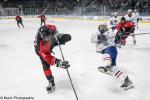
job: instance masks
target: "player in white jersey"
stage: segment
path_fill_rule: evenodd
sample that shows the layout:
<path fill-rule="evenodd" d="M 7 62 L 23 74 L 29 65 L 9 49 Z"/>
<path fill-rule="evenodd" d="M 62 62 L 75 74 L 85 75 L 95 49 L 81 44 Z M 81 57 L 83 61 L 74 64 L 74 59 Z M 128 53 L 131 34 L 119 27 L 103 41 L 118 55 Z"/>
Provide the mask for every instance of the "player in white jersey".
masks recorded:
<path fill-rule="evenodd" d="M 98 68 L 100 72 L 102 72 L 113 76 L 114 77 L 115 77 L 120 80 L 123 84 L 119 87 L 126 89 L 124 90 L 131 88 L 133 88 L 134 87 L 128 76 L 126 75 L 121 71 L 117 68 L 116 63 L 117 55 L 118 53 L 116 47 L 115 48 L 114 38 L 111 38 L 115 35 L 114 34 L 112 31 L 108 31 L 107 25 L 105 24 L 101 24 L 100 26 L 99 24 L 98 30 L 99 28 L 99 33 L 92 36 L 94 37 L 91 38 L 91 42 L 95 44 L 96 44 L 97 52 L 102 54 L 103 60 L 103 65 Z"/>
<path fill-rule="evenodd" d="M 127 22 L 128 21 L 135 22 L 135 17 L 134 19 L 133 13 L 131 9 L 130 8 L 125 16 L 124 16 Z"/>
<path fill-rule="evenodd" d="M 112 30 L 114 31 L 116 29 L 118 22 L 119 24 L 120 18 L 118 17 L 118 13 L 116 11 L 110 19 L 109 19 L 111 26 Z"/>
<path fill-rule="evenodd" d="M 135 8 L 133 15 L 135 20 L 134 21 L 134 22 L 137 27 L 138 30 L 138 23 L 140 19 L 139 13 Z"/>
<path fill-rule="evenodd" d="M 124 17 L 125 17 L 126 21 L 132 22 L 136 25 L 137 25 L 136 22 L 135 16 L 134 15 L 131 9 L 129 9 L 127 13 Z M 134 41 L 136 41 L 135 35 L 133 35 L 132 36 Z M 134 46 L 136 43 L 137 42 L 134 42 Z M 134 34 L 134 30 L 133 33 Z"/>

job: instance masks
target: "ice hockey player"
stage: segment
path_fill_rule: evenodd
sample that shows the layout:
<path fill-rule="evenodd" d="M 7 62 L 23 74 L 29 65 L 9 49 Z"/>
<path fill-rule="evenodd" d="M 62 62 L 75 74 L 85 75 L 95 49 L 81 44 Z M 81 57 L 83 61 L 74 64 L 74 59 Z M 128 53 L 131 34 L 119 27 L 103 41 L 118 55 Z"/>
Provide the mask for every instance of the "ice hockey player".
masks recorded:
<path fill-rule="evenodd" d="M 120 45 L 121 48 L 121 46 L 126 44 L 126 38 L 130 35 L 132 35 L 133 39 L 134 46 L 136 43 L 136 41 L 134 33 L 135 27 L 135 26 L 134 22 L 126 21 L 125 17 L 122 17 L 120 22 L 118 23 L 117 28 L 116 37 L 116 41 L 115 42 Z"/>
<path fill-rule="evenodd" d="M 133 12 L 130 8 L 127 13 L 124 17 L 125 17 L 127 21 L 134 22 L 134 23 L 137 27 L 138 30 L 138 27 L 139 15 L 138 11 L 135 9 Z"/>
<path fill-rule="evenodd" d="M 112 31 L 108 31 L 107 25 L 103 24 L 102 24 L 98 26 L 99 33 L 92 36 L 94 37 L 91 38 L 91 42 L 95 44 L 96 44 L 97 52 L 102 54 L 103 61 L 103 65 L 98 68 L 99 71 L 113 76 L 114 77 L 115 77 L 121 81 L 122 83 L 122 85 L 120 87 L 126 90 L 130 88 L 133 88 L 134 87 L 128 76 L 126 75 L 121 71 L 117 68 L 116 63 L 117 55 L 118 53 L 116 47 L 115 48 L 114 38 L 110 38 L 116 34 L 112 33 Z"/>
<path fill-rule="evenodd" d="M 68 34 L 58 33 L 57 29 L 55 25 L 43 25 L 45 26 L 41 26 L 38 30 L 37 35 L 36 35 L 34 43 L 35 43 L 35 49 L 36 53 L 39 57 L 42 63 L 44 73 L 46 77 L 49 82 L 49 84 L 46 89 L 48 92 L 48 93 L 52 92 L 55 88 L 55 84 L 53 75 L 52 74 L 52 70 L 51 72 L 50 66 L 55 65 L 57 66 L 55 67 L 58 67 L 66 69 L 70 66 L 68 62 L 69 61 L 62 61 L 62 60 L 55 57 L 54 57 L 52 53 L 53 53 L 53 48 L 60 44 L 60 45 L 64 44 L 69 41 L 71 40 L 71 35 Z"/>
<path fill-rule="evenodd" d="M 46 19 L 45 15 L 41 15 L 36 17 L 41 19 L 41 25 L 40 23 L 41 26 L 46 24 Z"/>
<path fill-rule="evenodd" d="M 140 18 L 138 10 L 135 9 L 133 14 L 135 21 L 134 22 L 137 27 L 138 30 L 138 23 L 141 18 Z"/>
<path fill-rule="evenodd" d="M 134 15 L 133 17 L 133 13 L 131 9 L 130 9 L 126 12 L 128 13 L 124 16 L 126 20 L 127 21 L 134 22 L 135 20 Z"/>
<path fill-rule="evenodd" d="M 17 15 L 15 18 L 16 22 L 17 20 L 17 25 L 20 29 L 20 25 L 18 24 L 21 24 L 24 29 L 23 21 L 21 17 L 22 16 Z"/>
<path fill-rule="evenodd" d="M 111 27 L 113 31 L 116 29 L 118 22 L 119 24 L 120 18 L 118 17 L 118 13 L 116 11 L 110 19 L 109 18 L 111 26 Z"/>

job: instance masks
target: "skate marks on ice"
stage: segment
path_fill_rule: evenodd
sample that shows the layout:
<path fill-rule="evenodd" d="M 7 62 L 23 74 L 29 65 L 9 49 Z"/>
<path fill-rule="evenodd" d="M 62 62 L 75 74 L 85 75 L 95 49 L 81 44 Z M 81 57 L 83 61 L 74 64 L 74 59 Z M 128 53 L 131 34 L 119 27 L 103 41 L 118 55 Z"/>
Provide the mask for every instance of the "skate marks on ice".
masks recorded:
<path fill-rule="evenodd" d="M 56 84 L 56 89 L 60 90 L 64 91 L 62 90 L 67 91 L 72 91 L 72 89 L 69 79 L 61 79 L 58 83 L 58 80 Z"/>
<path fill-rule="evenodd" d="M 125 90 L 121 88 L 120 87 L 120 83 L 119 85 L 116 81 L 116 79 L 110 79 L 110 83 L 106 85 L 105 89 L 106 87 L 105 91 L 107 91 L 109 95 L 111 95 L 112 98 L 111 99 L 115 100 L 114 96 L 115 97 L 120 98 L 120 100 L 140 100 L 141 99 L 141 95 L 140 92 L 137 91 L 136 87 L 135 87 L 131 89 Z"/>
<path fill-rule="evenodd" d="M 117 96 L 121 97 L 120 98 L 124 96 L 126 97 L 124 98 L 128 97 L 132 100 L 136 99 L 134 100 L 141 100 L 139 98 L 142 96 L 138 94 L 141 94 L 137 92 L 139 91 L 137 91 L 135 86 L 133 85 L 135 87 L 131 88 L 128 89 L 126 91 L 125 88 L 120 88 L 120 82 L 116 79 L 114 78 L 108 73 L 103 72 L 103 69 L 102 72 L 100 71 L 101 74 L 100 74 L 102 78 L 105 74 L 105 80 L 104 81 L 106 82 L 105 85 L 102 85 L 106 88 L 102 90 L 107 91 L 108 91 L 108 94 L 109 92 L 112 96 L 112 94 L 115 95 L 111 97 L 113 98 L 115 96 L 119 97 Z"/>
<path fill-rule="evenodd" d="M 4 43 L 0 43 L 0 50 L 4 49 L 2 50 L 6 49 L 9 49 L 9 45 Z"/>
<path fill-rule="evenodd" d="M 11 53 L 17 50 L 16 49 L 14 46 L 12 46 L 14 45 L 4 41 L 2 42 L 0 39 L 0 51 L 3 51 L 0 53 L 8 53 L 6 54 Z"/>
<path fill-rule="evenodd" d="M 38 95 L 38 91 L 42 91 L 43 90 L 39 88 L 41 88 L 40 84 L 38 80 L 32 80 L 28 81 L 24 81 L 18 82 L 19 81 L 16 82 L 12 81 L 11 80 L 12 84 L 9 84 L 1 85 L 0 90 L 0 94 L 3 95 L 22 95 L 22 93 L 25 93 L 26 95 L 30 95 L 28 94 L 33 95 Z M 35 92 L 35 89 L 37 89 L 37 92 Z"/>
<path fill-rule="evenodd" d="M 66 73 L 64 76 L 61 76 L 59 75 L 55 77 L 55 92 L 58 92 L 64 94 L 65 92 L 66 95 L 70 93 L 74 93 L 73 92 L 69 78 Z M 74 77 L 71 73 L 71 78 L 74 86 L 77 91 L 78 89 L 78 85 L 76 79 L 77 81 L 77 77 Z M 63 74 L 66 72 L 62 72 Z M 58 77 L 60 78 L 57 78 Z M 46 90 L 46 87 L 45 88 Z"/>

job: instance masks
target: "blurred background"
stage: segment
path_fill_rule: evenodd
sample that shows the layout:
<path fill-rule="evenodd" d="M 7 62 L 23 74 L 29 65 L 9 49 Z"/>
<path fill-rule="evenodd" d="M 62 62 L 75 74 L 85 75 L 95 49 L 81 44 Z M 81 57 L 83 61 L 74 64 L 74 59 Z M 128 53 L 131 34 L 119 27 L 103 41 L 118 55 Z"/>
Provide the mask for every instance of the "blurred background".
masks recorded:
<path fill-rule="evenodd" d="M 119 15 L 123 15 L 126 13 L 128 9 L 133 9 L 131 10 L 137 9 L 142 16 L 149 16 L 150 14 L 150 0 L 0 0 L 0 16 L 14 16 L 19 14 L 22 15 L 37 15 L 41 14 L 50 15 L 79 15 L 100 16 L 110 16 L 112 12 L 118 12 Z"/>

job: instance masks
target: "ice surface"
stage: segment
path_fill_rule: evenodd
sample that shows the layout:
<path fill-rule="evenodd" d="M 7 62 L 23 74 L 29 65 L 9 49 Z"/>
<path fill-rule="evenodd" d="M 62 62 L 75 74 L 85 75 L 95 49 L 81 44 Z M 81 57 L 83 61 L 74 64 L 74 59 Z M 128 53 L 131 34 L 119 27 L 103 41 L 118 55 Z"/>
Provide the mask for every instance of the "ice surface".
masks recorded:
<path fill-rule="evenodd" d="M 137 44 L 134 46 L 132 42 L 132 38 L 130 36 L 127 40 L 127 45 L 118 50 L 119 53 L 117 61 L 118 66 L 124 73 L 128 74 L 131 79 L 135 84 L 135 88 L 128 91 L 124 91 L 119 88 L 120 83 L 111 77 L 104 74 L 100 73 L 97 69 L 100 65 L 102 61 L 101 58 L 101 54 L 95 53 L 95 45 L 90 43 L 91 34 L 97 32 L 97 29 L 99 22 L 87 21 L 73 21 L 70 20 L 66 21 L 47 21 L 47 23 L 54 24 L 58 27 L 59 32 L 68 33 L 72 35 L 72 41 L 65 44 L 65 46 L 62 46 L 63 52 L 66 60 L 69 60 L 71 66 L 69 69 L 76 91 L 80 100 L 143 100 L 149 100 L 150 90 L 150 35 L 144 35 L 136 36 Z M 27 97 L 29 96 L 34 97 L 34 100 L 76 100 L 75 96 L 73 92 L 65 69 L 57 68 L 55 66 L 51 66 L 52 71 L 55 78 L 56 87 L 56 91 L 51 94 L 46 94 L 45 88 L 47 85 L 47 81 L 45 77 L 43 72 L 41 63 L 37 55 L 35 54 L 33 41 L 38 28 L 39 28 L 40 24 L 39 20 L 25 20 L 24 22 L 25 28 L 19 29 L 16 24 L 15 20 L 0 20 L 0 96 L 14 96 Z M 137 33 L 150 32 L 150 24 L 140 24 Z M 55 57 L 61 58 L 59 48 L 55 47 L 54 52 L 56 53 Z"/>

